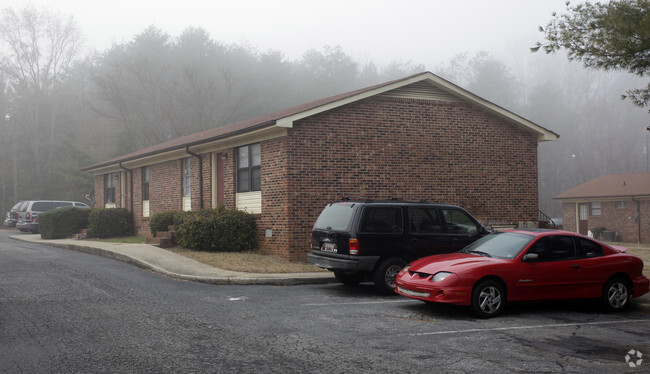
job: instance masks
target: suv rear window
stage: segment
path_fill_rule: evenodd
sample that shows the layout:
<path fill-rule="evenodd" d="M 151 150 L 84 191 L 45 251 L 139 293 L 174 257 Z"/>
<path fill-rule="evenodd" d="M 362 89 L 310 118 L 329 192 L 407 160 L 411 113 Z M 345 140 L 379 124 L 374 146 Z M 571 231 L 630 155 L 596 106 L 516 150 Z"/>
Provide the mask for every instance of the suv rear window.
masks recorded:
<path fill-rule="evenodd" d="M 337 203 L 326 206 L 318 218 L 314 226 L 315 229 L 323 229 L 341 231 L 347 231 L 351 225 L 355 210 L 354 208 L 355 204 Z"/>
<path fill-rule="evenodd" d="M 398 233 L 402 232 L 402 211 L 400 207 L 369 207 L 365 210 L 361 232 L 387 233 Z"/>

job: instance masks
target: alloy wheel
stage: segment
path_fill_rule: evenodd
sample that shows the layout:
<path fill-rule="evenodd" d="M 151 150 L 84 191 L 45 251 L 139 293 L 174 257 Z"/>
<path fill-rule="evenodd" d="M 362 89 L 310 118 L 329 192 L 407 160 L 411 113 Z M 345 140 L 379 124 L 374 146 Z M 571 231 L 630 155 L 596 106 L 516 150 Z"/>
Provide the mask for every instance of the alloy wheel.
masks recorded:
<path fill-rule="evenodd" d="M 487 314 L 493 314 L 498 311 L 501 305 L 502 300 L 500 291 L 496 287 L 490 286 L 485 288 L 480 292 L 479 297 L 479 306 L 482 311 Z"/>
<path fill-rule="evenodd" d="M 626 304 L 628 300 L 628 293 L 627 288 L 623 283 L 618 282 L 612 284 L 609 288 L 607 298 L 609 303 L 611 307 L 615 309 L 619 309 L 623 308 Z"/>

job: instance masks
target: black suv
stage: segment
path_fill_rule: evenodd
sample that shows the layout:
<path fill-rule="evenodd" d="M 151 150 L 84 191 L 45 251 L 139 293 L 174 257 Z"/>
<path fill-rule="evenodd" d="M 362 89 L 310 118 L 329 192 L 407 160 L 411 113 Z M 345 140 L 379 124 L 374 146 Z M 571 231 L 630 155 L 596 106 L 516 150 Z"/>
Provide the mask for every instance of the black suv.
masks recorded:
<path fill-rule="evenodd" d="M 458 251 L 489 232 L 464 209 L 459 206 L 436 204 L 423 201 L 413 202 L 398 200 L 381 201 L 344 199 L 326 206 L 315 223 L 312 231 L 311 252 L 308 256 L 309 262 L 323 268 L 333 271 L 338 281 L 347 285 L 356 285 L 367 279 L 373 280 L 377 289 L 383 293 L 392 293 L 394 289 L 395 276 L 406 264 L 420 258 L 431 255 Z"/>

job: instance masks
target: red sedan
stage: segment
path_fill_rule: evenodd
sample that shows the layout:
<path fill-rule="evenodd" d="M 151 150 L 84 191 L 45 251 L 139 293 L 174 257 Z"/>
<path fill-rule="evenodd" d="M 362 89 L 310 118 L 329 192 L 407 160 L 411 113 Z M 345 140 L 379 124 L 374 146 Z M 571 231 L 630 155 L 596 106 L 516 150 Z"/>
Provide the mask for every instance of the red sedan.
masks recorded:
<path fill-rule="evenodd" d="M 635 255 L 625 253 L 626 249 L 607 245 L 576 233 L 552 230 L 506 230 L 485 236 L 459 252 L 426 257 L 418 260 L 405 267 L 396 278 L 396 292 L 401 295 L 430 302 L 471 306 L 472 311 L 480 317 L 487 318 L 499 315 L 504 309 L 506 302 L 539 300 L 601 298 L 606 309 L 610 311 L 619 311 L 627 308 L 632 297 L 639 297 L 649 291 L 649 279 L 642 274 L 643 261 Z"/>

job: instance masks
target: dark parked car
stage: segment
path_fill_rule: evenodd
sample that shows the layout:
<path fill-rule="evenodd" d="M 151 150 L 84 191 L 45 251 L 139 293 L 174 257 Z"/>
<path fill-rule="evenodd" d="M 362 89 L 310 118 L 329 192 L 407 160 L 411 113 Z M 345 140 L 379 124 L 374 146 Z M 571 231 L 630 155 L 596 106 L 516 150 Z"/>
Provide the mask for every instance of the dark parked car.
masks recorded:
<path fill-rule="evenodd" d="M 394 280 L 399 271 L 408 263 L 416 259 L 434 254 L 456 252 L 489 232 L 464 209 L 458 206 L 437 204 L 422 201 L 416 202 L 396 200 L 383 201 L 365 200 L 344 200 L 326 205 L 312 229 L 311 252 L 307 257 L 310 263 L 334 272 L 337 280 L 346 285 L 356 285 L 367 279 L 374 281 L 376 288 L 383 293 L 392 293 L 394 289 Z"/>
<path fill-rule="evenodd" d="M 642 274 L 644 265 L 642 260 L 636 256 L 626 253 L 626 248 L 610 246 L 579 234 L 563 231 L 539 230 L 508 230 L 486 236 L 476 241 L 458 253 L 432 256 L 415 261 L 401 271 L 396 279 L 396 292 L 404 296 L 431 302 L 470 306 L 475 314 L 484 318 L 497 316 L 502 312 L 507 302 L 540 300 L 600 298 L 604 307 L 610 311 L 619 311 L 628 308 L 631 298 L 641 296 L 649 291 L 649 279 Z"/>
<path fill-rule="evenodd" d="M 69 207 L 90 208 L 87 204 L 79 202 L 71 201 L 41 200 L 36 200 L 32 201 L 27 201 L 20 207 L 16 227 L 21 231 L 26 232 L 39 233 L 39 228 L 38 215 L 43 212 L 53 209 L 63 207 Z"/>
<path fill-rule="evenodd" d="M 6 213 L 6 218 L 4 222 L 4 225 L 8 227 L 15 227 L 18 219 L 18 211 L 21 206 L 25 201 L 20 201 L 13 206 L 10 211 Z"/>

